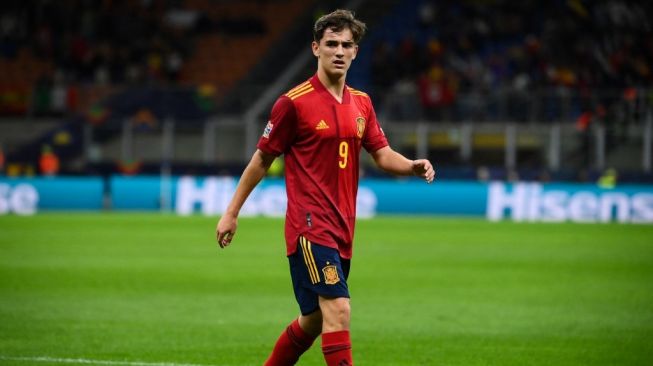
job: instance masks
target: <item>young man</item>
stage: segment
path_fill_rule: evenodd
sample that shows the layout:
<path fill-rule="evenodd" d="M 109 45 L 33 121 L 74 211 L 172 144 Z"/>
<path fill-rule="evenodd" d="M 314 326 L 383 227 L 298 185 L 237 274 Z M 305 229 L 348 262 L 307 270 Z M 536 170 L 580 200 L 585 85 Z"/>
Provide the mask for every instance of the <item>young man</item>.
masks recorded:
<path fill-rule="evenodd" d="M 313 53 L 317 60 L 317 73 L 304 83 L 300 84 L 278 99 L 273 107 L 270 119 L 257 146 L 257 150 L 243 173 L 231 203 L 217 225 L 216 234 L 219 245 L 223 248 L 230 244 L 235 235 L 239 211 L 249 194 L 264 176 L 274 159 L 281 154 L 285 156 L 288 203 L 285 226 L 285 238 L 295 296 L 300 306 L 301 314 L 282 333 L 264 366 L 294 365 L 318 335 L 322 334 L 322 349 L 327 365 L 347 366 L 353 365 L 349 330 L 350 312 L 349 292 L 347 284 L 354 232 L 360 151 L 363 146 L 382 170 L 399 175 L 418 175 L 430 183 L 434 178 L 434 170 L 428 159 L 410 160 L 391 149 L 377 121 L 370 99 L 366 94 L 345 85 L 346 74 L 358 51 L 358 44 L 366 29 L 365 24 L 356 19 L 349 10 L 337 10 L 318 19 L 314 27 Z"/>

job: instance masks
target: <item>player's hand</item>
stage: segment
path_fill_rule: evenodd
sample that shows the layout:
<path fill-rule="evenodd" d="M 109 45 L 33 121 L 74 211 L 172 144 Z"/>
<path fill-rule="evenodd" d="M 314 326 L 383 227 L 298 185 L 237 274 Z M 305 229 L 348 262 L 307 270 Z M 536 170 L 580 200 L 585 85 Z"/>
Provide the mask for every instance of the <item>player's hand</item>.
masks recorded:
<path fill-rule="evenodd" d="M 435 172 L 433 167 L 431 163 L 426 159 L 417 159 L 412 162 L 412 166 L 413 174 L 420 177 L 424 178 L 426 182 L 430 184 L 434 180 L 435 176 Z"/>
<path fill-rule="evenodd" d="M 219 246 L 222 248 L 229 246 L 235 235 L 237 227 L 237 217 L 229 214 L 224 214 L 220 219 L 217 225 L 216 230 L 216 236 Z"/>

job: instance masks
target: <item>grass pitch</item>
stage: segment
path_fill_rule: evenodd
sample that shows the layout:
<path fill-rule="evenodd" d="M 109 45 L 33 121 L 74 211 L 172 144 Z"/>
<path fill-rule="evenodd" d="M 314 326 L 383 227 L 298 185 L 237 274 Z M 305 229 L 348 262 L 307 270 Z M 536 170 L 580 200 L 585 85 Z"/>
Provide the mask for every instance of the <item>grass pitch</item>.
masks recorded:
<path fill-rule="evenodd" d="M 358 223 L 354 258 L 349 282 L 352 295 L 352 336 L 355 365 L 651 365 L 653 361 L 653 226 L 489 223 L 482 220 L 384 217 Z M 32 217 L 0 216 L 0 364 L 19 365 L 103 364 L 108 365 L 188 364 L 232 366 L 262 364 L 280 332 L 298 313 L 291 288 L 283 239 L 283 221 L 275 219 L 242 219 L 233 246 L 221 251 L 214 242 L 215 218 L 165 216 L 153 214 L 43 214 Z M 318 340 L 298 365 L 324 365 Z"/>

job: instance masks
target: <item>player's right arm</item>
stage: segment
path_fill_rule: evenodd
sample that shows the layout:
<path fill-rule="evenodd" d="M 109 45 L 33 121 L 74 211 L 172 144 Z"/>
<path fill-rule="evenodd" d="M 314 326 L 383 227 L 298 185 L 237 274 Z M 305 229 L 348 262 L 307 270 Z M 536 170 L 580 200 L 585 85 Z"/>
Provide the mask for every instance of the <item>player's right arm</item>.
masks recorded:
<path fill-rule="evenodd" d="M 282 95 L 276 102 L 272 109 L 270 119 L 257 145 L 257 150 L 253 155 L 242 175 L 232 199 L 224 214 L 219 221 L 216 228 L 216 237 L 219 245 L 222 249 L 230 244 L 235 234 L 237 227 L 237 220 L 239 212 L 247 198 L 265 175 L 271 164 L 277 156 L 284 154 L 294 139 L 296 131 L 296 113 L 291 98 Z"/>
<path fill-rule="evenodd" d="M 222 249 L 230 244 L 235 234 L 237 227 L 237 219 L 241 208 L 249 195 L 266 174 L 266 173 L 276 156 L 269 154 L 257 149 L 244 171 L 240 179 L 233 197 L 224 214 L 220 219 L 216 228 L 216 237 L 219 245 Z"/>

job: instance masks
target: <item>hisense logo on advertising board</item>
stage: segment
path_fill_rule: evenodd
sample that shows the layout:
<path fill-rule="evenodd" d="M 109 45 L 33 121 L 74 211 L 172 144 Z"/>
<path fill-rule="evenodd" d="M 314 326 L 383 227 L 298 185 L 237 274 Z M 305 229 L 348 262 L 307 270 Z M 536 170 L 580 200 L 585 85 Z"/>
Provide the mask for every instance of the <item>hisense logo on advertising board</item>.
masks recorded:
<path fill-rule="evenodd" d="M 207 215 L 214 215 L 224 213 L 236 189 L 237 181 L 231 177 L 211 177 L 201 180 L 191 177 L 181 177 L 177 184 L 175 209 L 178 215 L 189 215 L 197 211 Z M 275 217 L 285 216 L 287 201 L 285 186 L 281 184 L 266 185 L 259 186 L 251 193 L 240 212 L 240 216 L 248 216 L 259 215 Z M 357 199 L 357 216 L 363 218 L 376 215 L 377 198 L 373 191 L 364 187 L 359 187 Z"/>
<path fill-rule="evenodd" d="M 19 184 L 13 187 L 7 184 L 0 183 L 0 214 L 5 214 L 12 213 L 20 215 L 31 215 L 36 213 L 39 200 L 39 193 L 32 185 L 26 184 Z"/>
<path fill-rule="evenodd" d="M 624 223 L 628 222 L 637 223 L 653 223 L 653 193 L 645 192 L 638 192 L 630 193 L 618 190 L 565 190 L 550 188 L 538 183 L 517 183 L 512 185 L 496 182 L 489 184 L 487 208 L 486 214 L 488 219 L 495 221 L 507 218 L 517 221 L 541 221 L 560 222 L 564 221 L 581 222 L 608 222 L 615 221 Z"/>
<path fill-rule="evenodd" d="M 236 188 L 237 181 L 230 177 L 210 177 L 200 181 L 192 177 L 181 177 L 177 183 L 176 212 L 181 215 L 189 215 L 197 211 L 207 215 L 212 215 L 224 213 Z M 287 200 L 285 190 L 282 186 L 272 186 L 265 188 L 255 189 L 251 194 L 241 210 L 241 216 L 248 216 L 261 214 L 268 216 L 281 216 L 285 214 Z"/>

